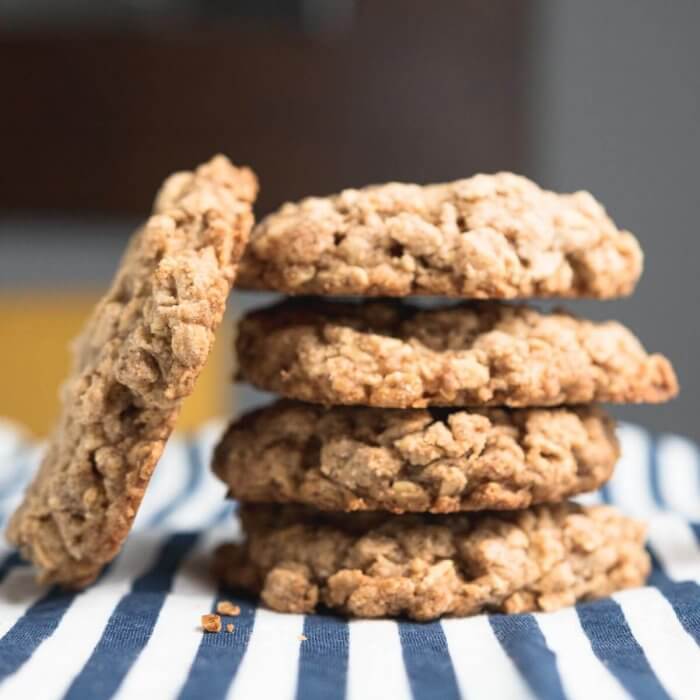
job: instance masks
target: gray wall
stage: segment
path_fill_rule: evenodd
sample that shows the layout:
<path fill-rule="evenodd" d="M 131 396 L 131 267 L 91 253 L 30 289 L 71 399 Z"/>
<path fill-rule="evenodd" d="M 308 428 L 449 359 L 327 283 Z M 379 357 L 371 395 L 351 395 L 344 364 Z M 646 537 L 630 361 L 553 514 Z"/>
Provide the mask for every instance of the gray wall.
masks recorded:
<path fill-rule="evenodd" d="M 700 393 L 698 306 L 700 302 L 700 235 L 698 231 L 700 192 L 700 3 L 690 0 L 663 3 L 657 0 L 592 2 L 576 0 L 538 1 L 532 29 L 530 124 L 531 133 L 530 174 L 546 186 L 562 190 L 588 189 L 603 202 L 618 224 L 635 232 L 645 250 L 645 273 L 634 297 L 620 301 L 574 305 L 574 310 L 598 318 L 619 318 L 635 330 L 648 348 L 666 353 L 674 362 L 683 388 L 679 399 L 665 406 L 623 409 L 617 413 L 657 429 L 684 433 L 700 439 L 700 421 L 697 403 Z"/>

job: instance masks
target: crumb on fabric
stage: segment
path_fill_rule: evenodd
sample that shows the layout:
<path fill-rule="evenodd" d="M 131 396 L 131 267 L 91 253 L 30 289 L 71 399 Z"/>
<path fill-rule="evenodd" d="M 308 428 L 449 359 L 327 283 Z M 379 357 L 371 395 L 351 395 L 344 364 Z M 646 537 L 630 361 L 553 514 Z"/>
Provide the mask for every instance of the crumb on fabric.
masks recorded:
<path fill-rule="evenodd" d="M 307 636 L 303 634 L 300 634 L 299 637 L 299 641 L 307 641 Z"/>
<path fill-rule="evenodd" d="M 218 633 L 222 630 L 222 625 L 220 616 L 216 614 L 206 614 L 201 616 L 201 621 L 202 627 L 205 632 L 214 633 Z"/>
<path fill-rule="evenodd" d="M 226 631 L 227 633 L 231 633 L 233 632 L 235 628 L 233 624 L 232 623 L 228 623 L 226 626 Z"/>
<path fill-rule="evenodd" d="M 217 605 L 217 612 L 220 614 L 230 616 L 236 616 L 240 615 L 240 607 L 227 600 L 223 600 L 225 601 L 220 601 Z"/>

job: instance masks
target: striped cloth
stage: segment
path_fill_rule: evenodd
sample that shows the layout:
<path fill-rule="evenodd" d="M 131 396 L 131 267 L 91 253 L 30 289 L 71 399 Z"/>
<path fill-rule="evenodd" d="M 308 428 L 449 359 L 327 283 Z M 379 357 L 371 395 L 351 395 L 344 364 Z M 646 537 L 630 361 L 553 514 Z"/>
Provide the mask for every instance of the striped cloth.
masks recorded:
<path fill-rule="evenodd" d="M 613 502 L 631 514 L 650 519 L 649 547 L 655 566 L 649 586 L 550 614 L 495 615 L 422 624 L 390 621 L 352 621 L 321 615 L 279 615 L 238 598 L 242 611 L 233 634 L 203 635 L 198 629 L 199 617 L 231 594 L 215 591 L 207 577 L 207 555 L 217 542 L 237 535 L 237 525 L 223 499 L 225 489 L 204 468 L 222 424 L 209 424 L 191 437 L 176 436 L 169 445 L 124 550 L 92 588 L 77 594 L 38 588 L 29 570 L 4 543 L 0 544 L 0 697 L 5 698 L 208 698 L 266 699 L 403 698 L 552 698 L 700 698 L 700 460 L 696 444 L 670 434 L 653 439 L 640 428 L 624 424 L 619 430 L 624 453 L 611 484 L 584 500 Z M 6 520 L 41 452 L 41 447 L 27 442 L 12 425 L 0 422 L 0 520 Z"/>

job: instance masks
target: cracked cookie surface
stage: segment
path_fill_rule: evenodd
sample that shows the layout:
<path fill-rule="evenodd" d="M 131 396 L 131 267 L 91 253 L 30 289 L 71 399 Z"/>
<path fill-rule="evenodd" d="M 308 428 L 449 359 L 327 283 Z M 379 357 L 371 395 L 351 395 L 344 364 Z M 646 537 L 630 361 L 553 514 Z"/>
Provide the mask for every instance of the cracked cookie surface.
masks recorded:
<path fill-rule="evenodd" d="M 257 180 L 250 169 L 236 167 L 219 155 L 193 172 L 180 172 L 167 179 L 157 195 L 152 216 L 132 238 L 109 291 L 98 304 L 73 349 L 73 371 L 62 389 L 62 414 L 39 471 L 9 525 L 8 538 L 38 567 L 41 580 L 80 588 L 95 579 L 104 564 L 115 556 L 129 531 L 151 475 L 176 420 L 182 399 L 190 394 L 209 353 L 239 261 L 253 223 L 252 205 L 257 193 Z"/>
<path fill-rule="evenodd" d="M 340 303 L 300 297 L 249 314 L 239 324 L 237 346 L 240 376 L 257 387 L 289 398 L 330 405 L 358 404 L 381 407 L 416 408 L 431 406 L 547 406 L 596 402 L 630 403 L 666 401 L 677 394 L 677 382 L 671 363 L 661 354 L 648 354 L 630 331 L 617 322 L 590 322 L 562 312 L 544 313 L 526 306 L 492 302 L 468 302 L 453 306 L 423 310 L 403 302 Z"/>
<path fill-rule="evenodd" d="M 608 298 L 631 294 L 641 273 L 643 258 L 638 242 L 631 233 L 618 229 L 600 204 L 588 193 L 559 194 L 542 189 L 527 179 L 507 172 L 490 175 L 483 174 L 449 183 L 429 185 L 391 183 L 344 191 L 331 197 L 309 197 L 297 203 L 288 203 L 256 225 L 240 269 L 238 286 L 297 294 L 384 296 L 431 295 L 471 298 L 577 297 Z"/>
<path fill-rule="evenodd" d="M 214 452 L 213 471 L 228 485 L 232 497 L 244 502 L 269 503 L 299 503 L 330 511 L 452 512 L 464 510 L 517 509 L 544 502 L 557 502 L 576 494 L 597 489 L 609 478 L 620 453 L 612 421 L 600 408 L 588 407 L 546 409 L 406 410 L 347 407 L 331 408 L 291 401 L 282 401 L 249 414 L 231 425 Z"/>
<path fill-rule="evenodd" d="M 321 514 L 295 506 L 244 506 L 240 511 L 247 540 L 241 544 L 225 544 L 217 550 L 213 570 L 225 584 L 259 593 L 264 603 L 276 611 L 309 614 L 321 604 L 347 615 L 370 618 L 404 616 L 419 620 L 430 620 L 445 615 L 463 616 L 496 611 L 511 613 L 554 610 L 580 601 L 603 597 L 621 589 L 642 585 L 651 567 L 644 545 L 645 526 L 605 506 L 584 507 L 566 503 L 500 513 L 433 515 L 392 515 L 379 513 Z"/>

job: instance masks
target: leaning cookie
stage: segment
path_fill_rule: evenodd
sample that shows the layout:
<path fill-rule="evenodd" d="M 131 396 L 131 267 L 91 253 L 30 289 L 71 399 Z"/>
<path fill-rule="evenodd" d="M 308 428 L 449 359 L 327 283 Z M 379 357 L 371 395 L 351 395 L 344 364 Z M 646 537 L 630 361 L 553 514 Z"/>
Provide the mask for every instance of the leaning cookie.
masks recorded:
<path fill-rule="evenodd" d="M 275 290 L 292 294 L 388 296 L 429 295 L 475 298 L 576 297 L 610 298 L 631 293 L 642 271 L 642 252 L 633 234 L 618 229 L 600 204 L 589 193 L 559 194 L 542 189 L 527 179 L 507 172 L 490 175 L 480 175 L 449 183 L 424 186 L 396 183 L 346 190 L 336 196 L 307 198 L 298 203 L 289 203 L 260 222 L 252 234 L 238 280 L 240 287 Z"/>
<path fill-rule="evenodd" d="M 606 506 L 584 507 L 569 503 L 498 513 L 399 516 L 379 513 L 323 514 L 297 507 L 243 506 L 242 520 L 247 539 L 243 544 L 223 545 L 216 553 L 214 571 L 225 584 L 259 593 L 264 603 L 274 610 L 297 613 L 311 612 L 320 605 L 357 617 L 407 616 L 421 621 L 446 615 L 465 616 L 490 611 L 513 613 L 554 610 L 580 601 L 604 597 L 618 590 L 642 585 L 651 567 L 644 546 L 645 527 Z"/>
<path fill-rule="evenodd" d="M 299 503 L 330 511 L 386 510 L 396 513 L 411 512 L 445 513 L 464 510 L 515 510 L 537 503 L 558 502 L 570 496 L 599 488 L 610 476 L 619 454 L 613 421 L 600 409 L 593 407 L 542 409 L 402 410 L 359 407 L 326 407 L 282 400 L 272 406 L 251 413 L 231 425 L 214 452 L 213 470 L 228 486 L 233 497 L 244 502 Z"/>
<path fill-rule="evenodd" d="M 666 401 L 677 394 L 677 382 L 671 363 L 661 355 L 648 355 L 634 335 L 618 322 L 597 323 L 577 318 L 564 312 L 544 313 L 528 307 L 495 302 L 474 302 L 424 311 L 403 302 L 336 303 L 304 298 L 292 300 L 249 314 L 240 324 L 237 345 L 240 376 L 258 387 L 289 398 L 332 405 L 363 405 L 400 408 L 435 406 L 502 406 L 521 407 L 602 402 L 629 403 Z"/>
<path fill-rule="evenodd" d="M 257 192 L 257 179 L 248 168 L 237 168 L 220 155 L 193 172 L 176 173 L 165 182 L 156 199 L 153 215 L 132 239 L 107 295 L 100 301 L 75 346 L 73 371 L 62 391 L 62 415 L 39 472 L 10 523 L 7 536 L 38 569 L 42 580 L 80 588 L 95 579 L 104 564 L 116 555 L 128 533 L 152 473 L 175 423 L 182 400 L 190 394 L 210 351 L 253 220 L 251 207 Z"/>

